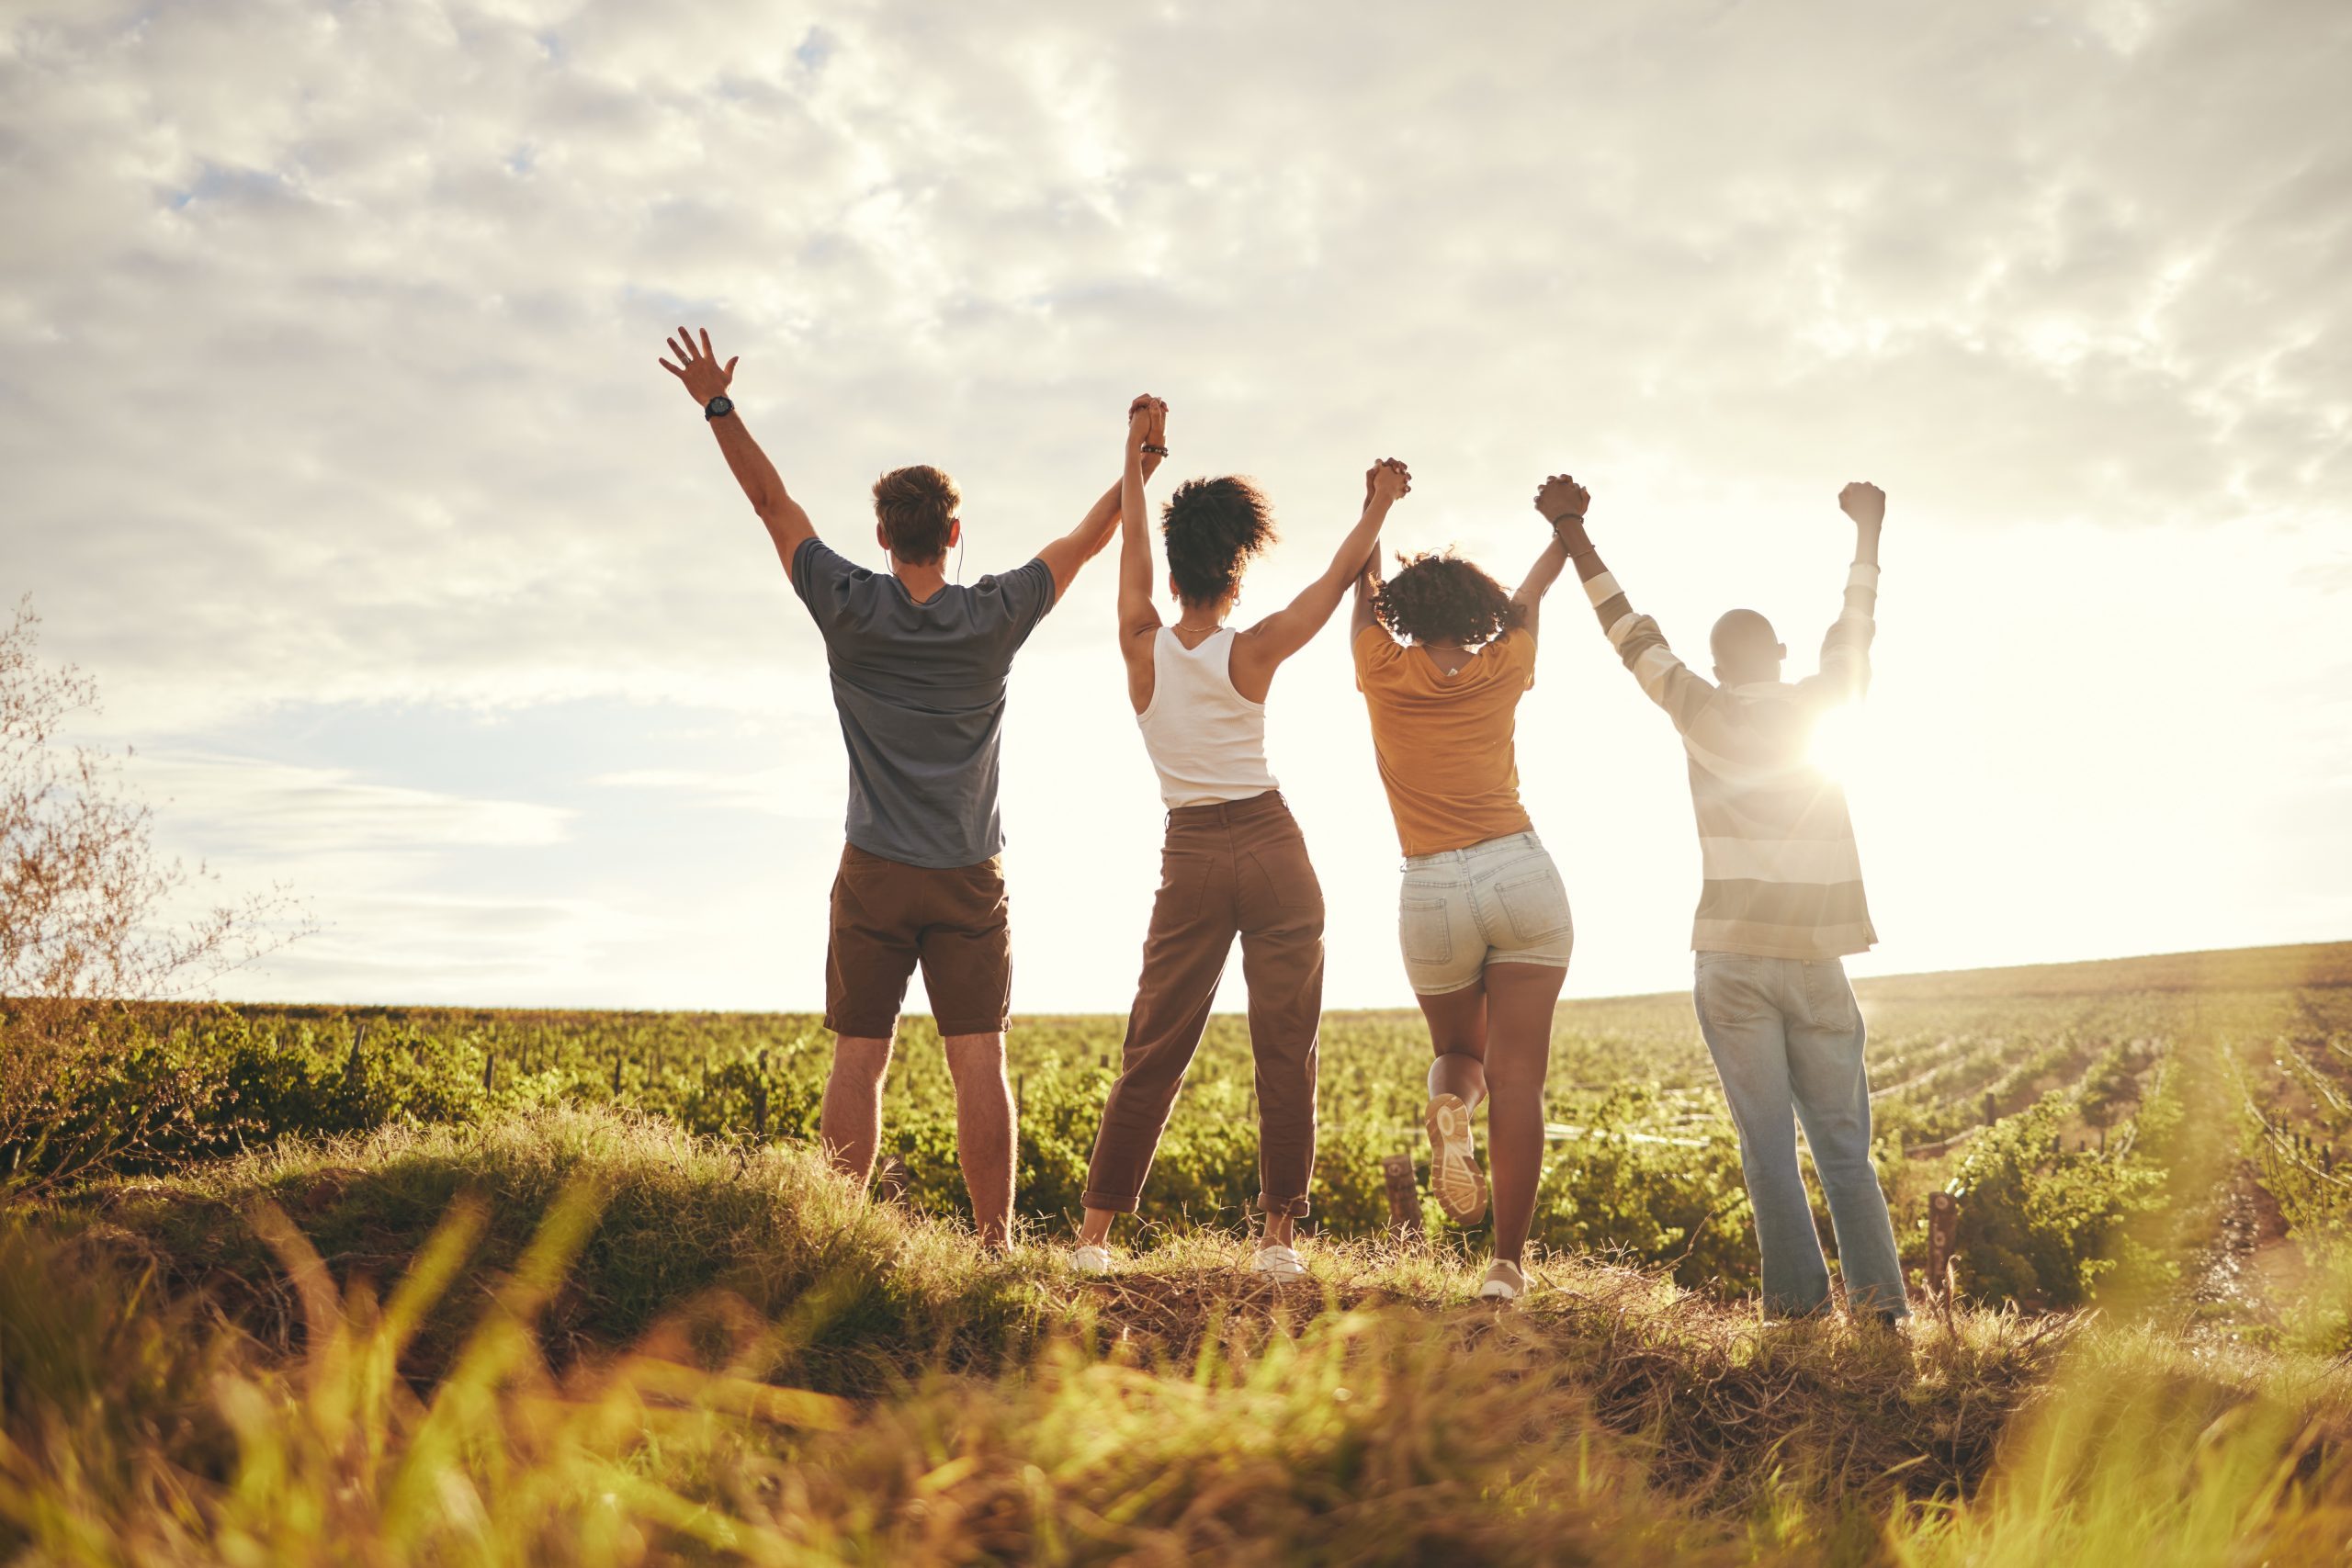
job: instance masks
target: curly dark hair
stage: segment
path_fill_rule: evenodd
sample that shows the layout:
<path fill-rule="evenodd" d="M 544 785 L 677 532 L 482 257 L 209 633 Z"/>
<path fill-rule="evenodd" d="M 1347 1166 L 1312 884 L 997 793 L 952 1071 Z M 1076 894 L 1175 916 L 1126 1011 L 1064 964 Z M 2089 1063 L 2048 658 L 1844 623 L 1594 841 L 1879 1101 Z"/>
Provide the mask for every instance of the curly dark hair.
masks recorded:
<path fill-rule="evenodd" d="M 1435 641 L 1481 645 L 1521 623 L 1521 609 L 1505 589 L 1481 568 L 1450 551 L 1427 552 L 1409 558 L 1399 556 L 1400 569 L 1380 587 L 1376 606 L 1378 618 L 1393 634 L 1421 643 Z"/>
<path fill-rule="evenodd" d="M 1189 479 L 1176 488 L 1163 508 L 1162 527 L 1170 570 L 1180 596 L 1188 605 L 1205 606 L 1218 603 L 1233 592 L 1247 562 L 1274 542 L 1276 532 L 1270 503 L 1251 481 L 1238 476 Z"/>

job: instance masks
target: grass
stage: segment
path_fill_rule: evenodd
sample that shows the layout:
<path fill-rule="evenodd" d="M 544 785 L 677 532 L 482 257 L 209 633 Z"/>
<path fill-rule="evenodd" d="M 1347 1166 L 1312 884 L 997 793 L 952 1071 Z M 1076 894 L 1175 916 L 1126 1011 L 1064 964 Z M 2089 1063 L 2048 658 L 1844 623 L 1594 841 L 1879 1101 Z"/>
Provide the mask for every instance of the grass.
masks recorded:
<path fill-rule="evenodd" d="M 2340 1551 L 2352 1533 L 2339 1450 L 2352 1425 L 2352 1379 L 2334 1365 L 2196 1339 L 2157 1326 L 1962 1311 L 1903 1337 L 1827 1322 L 1767 1333 L 1747 1314 L 1635 1270 L 1555 1258 L 1521 1311 L 1474 1304 L 1469 1259 L 1414 1247 L 1317 1245 L 1310 1286 L 1278 1288 L 1247 1274 L 1240 1246 L 1206 1231 L 1176 1237 L 1102 1281 L 1069 1277 L 1046 1245 L 984 1260 L 954 1225 L 859 1201 L 802 1151 L 726 1149 L 615 1112 L 560 1111 L 498 1124 L 290 1146 L 171 1179 L 105 1185 L 0 1232 L 0 1545 L 31 1562 L 1171 1562 L 1204 1552 L 1227 1562 L 2297 1562 Z"/>

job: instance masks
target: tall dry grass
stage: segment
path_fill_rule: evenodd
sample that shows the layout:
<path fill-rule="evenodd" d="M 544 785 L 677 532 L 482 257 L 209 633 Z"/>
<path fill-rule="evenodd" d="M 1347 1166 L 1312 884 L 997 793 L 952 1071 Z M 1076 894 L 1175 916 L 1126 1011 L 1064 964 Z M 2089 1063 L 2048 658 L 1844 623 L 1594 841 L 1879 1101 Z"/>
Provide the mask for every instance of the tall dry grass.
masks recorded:
<path fill-rule="evenodd" d="M 1904 1337 L 1823 1324 L 1780 1334 L 1645 1274 L 1558 1259 L 1524 1311 L 1473 1304 L 1464 1260 L 1429 1251 L 1315 1247 L 1313 1285 L 1280 1290 L 1247 1274 L 1238 1247 L 1204 1234 L 1099 1282 L 1067 1277 L 1043 1247 L 988 1261 L 955 1228 L 861 1201 L 808 1155 L 719 1150 L 650 1122 L 574 1111 L 481 1130 L 406 1133 L 279 1151 L 171 1181 L 114 1184 L 0 1235 L 0 1546 L 30 1562 L 2281 1562 L 2335 1561 L 2352 1540 L 2340 1443 L 2352 1426 L 2352 1386 L 2332 1363 L 2205 1341 L 2155 1326 L 1962 1312 Z"/>

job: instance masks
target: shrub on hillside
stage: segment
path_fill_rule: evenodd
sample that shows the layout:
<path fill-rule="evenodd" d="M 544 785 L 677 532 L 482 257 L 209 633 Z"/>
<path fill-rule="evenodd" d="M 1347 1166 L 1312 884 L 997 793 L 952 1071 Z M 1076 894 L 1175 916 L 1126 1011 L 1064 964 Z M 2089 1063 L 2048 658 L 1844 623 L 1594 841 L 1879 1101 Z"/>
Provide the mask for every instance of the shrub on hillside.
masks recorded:
<path fill-rule="evenodd" d="M 2130 1250 L 2121 1222 L 2152 1207 L 2162 1186 L 2162 1174 L 2134 1158 L 2129 1147 L 2099 1150 L 2078 1138 L 2071 1146 L 2064 1137 L 2072 1109 L 2062 1093 L 2052 1091 L 2025 1111 L 2005 1118 L 1973 1142 L 1951 1186 L 1962 1201 L 1956 1251 L 1961 1285 L 1972 1297 L 1992 1302 L 2009 1300 L 2030 1307 L 2067 1308 L 2087 1302 L 2098 1279 Z"/>
<path fill-rule="evenodd" d="M 286 903 L 274 895 L 219 906 L 181 926 L 167 920 L 164 911 L 203 876 L 153 854 L 150 811 L 128 795 L 118 759 L 60 740 L 62 726 L 96 706 L 95 684 L 72 669 L 51 669 L 35 657 L 36 616 L 22 604 L 0 631 L 0 1186 L 30 1189 L 97 1169 L 180 1135 L 194 1102 L 213 1086 L 184 1073 L 174 1053 L 140 1043 L 131 1060 L 120 1060 L 110 1006 L 119 1000 L 188 994 L 283 939 Z"/>

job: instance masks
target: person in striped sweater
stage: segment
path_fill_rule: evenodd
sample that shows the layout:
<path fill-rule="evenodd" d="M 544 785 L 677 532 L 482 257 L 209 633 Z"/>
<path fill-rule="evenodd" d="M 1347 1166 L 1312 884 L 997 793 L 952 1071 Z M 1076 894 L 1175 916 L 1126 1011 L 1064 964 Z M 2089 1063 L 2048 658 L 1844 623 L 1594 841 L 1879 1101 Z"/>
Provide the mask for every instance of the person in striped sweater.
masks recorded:
<path fill-rule="evenodd" d="M 1813 732 L 1825 711 L 1860 699 L 1868 686 L 1884 494 L 1871 483 L 1848 484 L 1838 499 L 1858 534 L 1842 610 L 1824 638 L 1818 673 L 1792 683 L 1781 679 L 1787 650 L 1763 615 L 1736 608 L 1717 620 L 1711 637 L 1714 681 L 1697 675 L 1677 658 L 1651 616 L 1636 615 L 1585 532 L 1589 492 L 1566 475 L 1549 478 L 1535 499 L 1575 565 L 1607 637 L 1645 693 L 1671 717 L 1683 741 L 1705 876 L 1693 927 L 1696 1012 L 1738 1129 L 1744 1176 L 1756 1216 L 1768 1320 L 1822 1312 L 1830 1301 L 1830 1280 L 1797 1162 L 1796 1126 L 1801 1122 L 1833 1222 L 1849 1313 L 1889 1322 L 1909 1315 L 1901 1268 L 1884 1197 L 1872 1161 L 1865 1030 L 1841 960 L 1875 943 L 1851 825 L 1842 788 L 1809 760 Z"/>

